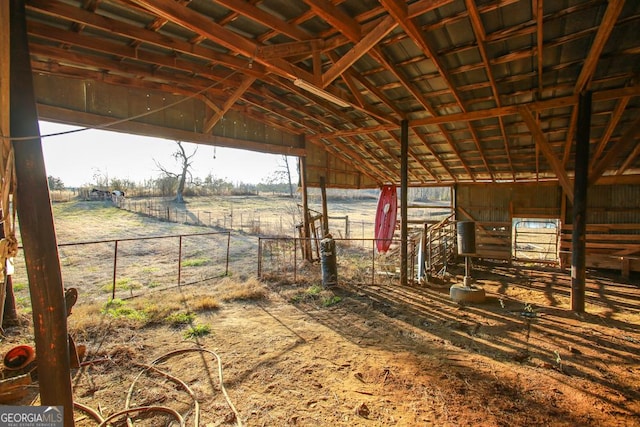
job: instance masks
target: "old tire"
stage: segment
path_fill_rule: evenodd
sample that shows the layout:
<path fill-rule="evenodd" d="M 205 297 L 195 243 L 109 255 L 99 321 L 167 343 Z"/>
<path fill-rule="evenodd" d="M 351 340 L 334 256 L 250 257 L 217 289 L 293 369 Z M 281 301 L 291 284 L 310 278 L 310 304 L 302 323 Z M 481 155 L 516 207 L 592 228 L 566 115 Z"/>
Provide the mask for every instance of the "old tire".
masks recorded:
<path fill-rule="evenodd" d="M 470 286 L 465 286 L 461 284 L 456 284 L 450 287 L 450 296 L 452 300 L 456 302 L 469 303 L 481 303 L 485 301 L 485 290 L 472 285 Z"/>

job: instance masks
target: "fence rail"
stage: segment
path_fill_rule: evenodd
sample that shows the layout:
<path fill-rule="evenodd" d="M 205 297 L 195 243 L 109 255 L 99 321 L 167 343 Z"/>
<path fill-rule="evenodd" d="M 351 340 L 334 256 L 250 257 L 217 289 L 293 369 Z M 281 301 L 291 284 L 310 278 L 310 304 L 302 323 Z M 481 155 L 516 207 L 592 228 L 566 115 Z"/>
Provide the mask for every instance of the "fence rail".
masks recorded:
<path fill-rule="evenodd" d="M 336 245 L 336 260 L 338 272 L 338 281 L 347 281 L 357 284 L 369 284 L 373 285 L 392 282 L 400 279 L 400 271 L 399 250 L 393 250 L 383 254 L 378 253 L 375 245 L 376 239 L 359 239 L 355 238 L 345 239 L 334 238 Z M 318 262 L 309 262 L 304 258 L 303 247 L 309 239 L 293 238 L 280 238 L 260 237 L 258 245 L 258 279 L 296 282 L 302 279 L 313 282 L 321 282 L 320 264 L 322 260 Z M 408 252 L 409 256 L 407 277 L 411 280 L 416 280 L 417 246 L 410 239 Z M 391 245 L 399 247 L 400 240 L 393 239 Z"/>
<path fill-rule="evenodd" d="M 230 243 L 230 231 L 153 236 L 65 243 L 59 244 L 60 264 L 65 287 L 76 287 L 85 300 L 100 300 L 102 296 L 122 299 L 147 292 L 151 290 L 192 284 L 229 275 Z M 13 283 L 26 282 L 26 277 L 20 277 L 27 270 L 18 263 L 24 264 L 24 259 L 20 256 L 17 260 Z"/>

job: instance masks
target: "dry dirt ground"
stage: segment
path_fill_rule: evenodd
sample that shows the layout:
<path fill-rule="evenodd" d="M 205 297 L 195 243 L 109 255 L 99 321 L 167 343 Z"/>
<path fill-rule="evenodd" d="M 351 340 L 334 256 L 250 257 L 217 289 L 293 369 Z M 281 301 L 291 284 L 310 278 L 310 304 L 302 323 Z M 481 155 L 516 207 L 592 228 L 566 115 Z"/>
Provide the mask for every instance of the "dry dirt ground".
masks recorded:
<path fill-rule="evenodd" d="M 485 304 L 460 305 L 450 301 L 447 285 L 401 287 L 393 280 L 378 286 L 346 283 L 324 290 L 314 281 L 258 283 L 249 273 L 177 289 L 153 293 L 123 302 L 131 310 L 113 311 L 102 306 L 82 305 L 82 295 L 69 320 L 71 335 L 87 349 L 82 368 L 71 371 L 75 401 L 91 408 L 105 418 L 128 407 L 157 406 L 171 407 L 186 417 L 185 425 L 320 426 L 640 426 L 640 277 L 623 280 L 615 273 L 588 271 L 587 313 L 579 316 L 569 311 L 570 272 L 542 266 L 479 263 L 473 267 L 473 278 L 488 292 Z M 29 342 L 32 328 L 29 315 L 22 315 L 22 326 L 7 329 L 0 345 L 2 354 L 18 343 Z M 141 412 L 135 425 L 166 426 L 171 416 Z M 98 425 L 85 410 L 76 410 L 77 427 Z M 450 284 L 462 281 L 463 268 L 451 270 Z M 209 333 L 187 339 L 186 333 L 208 327 Z M 168 321 L 172 314 L 188 314 L 188 322 Z M 19 404 L 27 404 L 37 398 L 36 386 Z M 248 271 L 256 271 L 250 258 L 244 264 Z M 112 425 L 126 425 L 122 416 Z"/>

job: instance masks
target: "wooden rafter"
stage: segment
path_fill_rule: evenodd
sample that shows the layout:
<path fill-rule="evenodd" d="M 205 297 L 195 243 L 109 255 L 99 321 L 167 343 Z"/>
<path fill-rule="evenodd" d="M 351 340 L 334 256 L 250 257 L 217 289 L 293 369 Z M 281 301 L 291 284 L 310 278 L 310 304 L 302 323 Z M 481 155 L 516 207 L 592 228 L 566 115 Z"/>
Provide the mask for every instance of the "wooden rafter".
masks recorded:
<path fill-rule="evenodd" d="M 233 11 L 242 16 L 244 16 L 269 28 L 279 33 L 287 36 L 294 40 L 308 40 L 312 38 L 311 35 L 297 26 L 289 24 L 288 22 L 277 19 L 271 14 L 259 8 L 254 5 L 243 0 L 216 0 L 216 2 Z"/>
<path fill-rule="evenodd" d="M 596 69 L 597 64 L 605 45 L 608 40 L 624 4 L 624 0 L 612 0 L 607 3 L 607 8 L 595 36 L 588 54 L 583 64 L 575 85 L 574 92 L 576 95 L 588 89 Z M 570 124 L 566 139 L 563 160 L 563 165 L 567 163 L 576 132 L 578 110 L 576 105 L 572 113 Z"/>
<path fill-rule="evenodd" d="M 417 132 L 413 127 L 408 128 L 421 140 L 424 146 L 434 158 L 441 168 L 442 167 L 446 171 L 449 176 L 451 180 L 455 181 L 455 177 L 450 169 L 444 162 L 441 157 L 436 154 L 429 145 L 426 136 L 422 133 Z M 442 180 L 436 177 L 437 182 Z"/>
<path fill-rule="evenodd" d="M 442 182 L 437 175 L 435 175 L 428 164 L 420 159 L 420 156 L 415 153 L 415 149 L 410 145 L 408 148 L 408 155 L 411 160 L 421 165 L 424 171 L 431 177 L 433 181 L 438 182 Z M 395 134 L 391 132 L 387 132 L 389 136 L 395 140 L 399 144 L 401 143 L 400 136 Z M 408 173 L 413 174 L 410 168 Z M 423 180 L 419 180 L 423 182 Z"/>
<path fill-rule="evenodd" d="M 400 83 L 422 106 L 431 116 L 438 116 L 437 111 L 430 104 L 422 93 L 394 66 L 387 59 L 379 49 L 372 50 L 372 55 L 377 61 L 383 65 L 385 69 L 393 75 Z M 473 174 L 461 155 L 453 140 L 442 124 L 438 124 L 439 129 L 441 134 L 458 157 L 458 159 L 468 174 L 473 178 Z M 443 163 L 439 158 L 438 160 L 442 165 Z M 425 138 L 419 137 L 424 142 Z M 435 152 L 433 156 L 438 157 Z"/>
<path fill-rule="evenodd" d="M 227 66 L 233 69 L 242 69 L 247 73 L 253 73 L 257 76 L 264 75 L 266 71 L 262 65 L 254 63 L 251 69 L 247 69 L 247 61 L 232 55 L 218 52 L 198 46 L 188 42 L 177 39 L 170 39 L 156 32 L 97 14 L 67 5 L 56 0 L 30 0 L 26 8 L 43 14 L 58 18 L 69 19 L 108 33 L 113 33 L 132 40 L 146 43 L 184 55 L 191 56 Z"/>
<path fill-rule="evenodd" d="M 535 13 L 536 27 L 536 53 L 537 63 L 538 85 L 538 99 L 541 95 L 543 90 L 543 77 L 544 57 L 543 53 L 544 43 L 544 11 L 543 4 L 544 0 L 532 0 L 532 9 Z"/>
<path fill-rule="evenodd" d="M 465 0 L 469 13 L 469 17 L 476 37 L 477 43 L 484 65 L 486 74 L 490 83 L 495 103 L 497 107 L 501 106 L 500 94 L 492 71 L 490 62 L 486 47 L 486 33 L 482 22 L 481 17 L 474 0 Z M 504 147 L 513 178 L 515 179 L 515 175 L 514 171 L 504 124 L 502 118 L 498 117 L 501 135 L 504 142 Z M 488 171 L 493 179 L 493 174 L 492 170 L 489 166 L 486 157 L 483 156 L 482 158 Z M 468 121 L 469 130 L 475 134 L 474 129 Z M 476 134 L 474 138 L 477 142 L 479 139 Z"/>
<path fill-rule="evenodd" d="M 247 76 L 242 82 L 225 102 L 222 108 L 215 112 L 215 113 L 205 124 L 202 131 L 206 133 L 211 131 L 211 130 L 222 117 L 245 92 L 253 83 L 256 79 L 253 77 Z"/>
<path fill-rule="evenodd" d="M 606 10 L 587 56 L 577 80 L 574 93 L 578 94 L 587 89 L 590 82 L 594 75 L 599 58 L 621 12 L 625 2 L 624 0 L 611 0 L 608 1 Z"/>
<path fill-rule="evenodd" d="M 386 17 L 359 41 L 350 51 L 345 54 L 327 71 L 322 75 L 322 88 L 326 87 L 331 83 L 341 74 L 354 64 L 357 60 L 363 56 L 378 43 L 381 39 L 395 28 L 399 24 L 391 17 Z"/>
<path fill-rule="evenodd" d="M 339 31 L 347 36 L 350 40 L 357 40 L 361 38 L 361 28 L 357 21 L 353 19 L 341 10 L 328 1 L 324 0 L 303 0 L 311 9 L 314 12 Z"/>
<path fill-rule="evenodd" d="M 535 119 L 530 109 L 521 106 L 520 110 L 520 114 L 530 131 L 534 140 L 550 165 L 569 200 L 573 203 L 573 188 L 566 172 L 562 164 L 553 151 L 546 139 L 543 133 Z"/>
<path fill-rule="evenodd" d="M 640 143 L 636 143 L 635 147 L 628 157 L 626 159 L 622 165 L 615 173 L 616 176 L 621 176 L 640 156 Z"/>
<path fill-rule="evenodd" d="M 605 131 L 602 136 L 592 156 L 591 163 L 593 167 L 600 157 L 604 149 L 609 142 L 612 135 L 619 122 L 630 99 L 630 97 L 623 97 L 617 102 Z"/>
<path fill-rule="evenodd" d="M 158 16 L 163 17 L 200 35 L 248 58 L 253 58 L 260 44 L 245 38 L 221 26 L 213 21 L 186 7 L 180 5 L 171 0 L 131 0 L 135 3 L 147 9 Z M 289 79 L 301 78 L 312 82 L 313 75 L 294 65 L 282 59 L 275 59 L 266 60 L 259 58 L 254 59 L 260 63 L 269 71 Z"/>
<path fill-rule="evenodd" d="M 633 144 L 639 144 L 636 140 L 640 132 L 640 114 L 619 140 L 611 146 L 607 153 L 601 160 L 596 163 L 589 173 L 589 184 L 592 185 L 601 177 L 605 170 L 613 164 L 613 162 L 623 154 L 630 150 Z"/>
<path fill-rule="evenodd" d="M 412 185 L 446 182 L 552 179 L 559 168 L 546 165 L 545 147 L 561 160 L 562 169 L 570 176 L 572 141 L 576 131 L 575 112 L 579 90 L 593 89 L 594 112 L 607 120 L 595 120 L 592 125 L 592 169 L 618 143 L 621 125 L 637 116 L 639 90 L 631 61 L 640 51 L 640 43 L 628 37 L 640 21 L 640 14 L 620 0 L 584 0 L 560 7 L 538 0 L 463 1 L 464 7 L 450 7 L 456 0 L 383 0 L 354 8 L 351 0 L 302 0 L 284 14 L 271 9 L 259 0 L 222 0 L 206 8 L 191 0 L 26 0 L 33 72 L 48 74 L 39 82 L 58 81 L 73 90 L 82 86 L 70 79 L 94 80 L 131 88 L 130 97 L 150 90 L 161 96 L 195 98 L 195 110 L 208 109 L 209 115 L 196 128 L 217 133 L 215 122 L 226 110 L 286 133 L 338 139 L 371 162 L 363 167 L 389 166 L 385 180 L 397 175 L 397 135 L 401 120 L 409 120 L 409 160 Z M 601 179 L 627 180 L 639 171 L 636 150 L 627 158 L 617 157 L 604 171 Z M 531 131 L 517 124 L 522 106 L 530 110 L 539 130 L 544 130 L 544 142 L 522 147 L 517 141 L 526 141 Z M 300 78 L 345 100 L 350 106 L 340 108 L 320 95 L 294 85 Z M 586 16 L 576 27 L 568 24 L 577 13 Z M 624 46 L 611 44 L 612 37 L 626 37 Z M 249 80 L 253 83 L 242 93 L 236 89 Z M 43 102 L 50 103 L 54 93 L 43 93 Z M 517 19 L 508 13 L 516 6 L 520 12 Z M 360 150 L 372 147 L 375 158 Z M 574 50 L 589 44 L 587 52 Z"/>

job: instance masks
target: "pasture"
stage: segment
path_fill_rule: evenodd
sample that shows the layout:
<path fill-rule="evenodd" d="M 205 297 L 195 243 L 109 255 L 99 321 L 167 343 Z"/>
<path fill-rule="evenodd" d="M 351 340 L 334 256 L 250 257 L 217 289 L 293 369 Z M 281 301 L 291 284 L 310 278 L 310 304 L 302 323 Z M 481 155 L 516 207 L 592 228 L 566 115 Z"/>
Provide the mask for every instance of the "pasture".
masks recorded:
<path fill-rule="evenodd" d="M 79 299 L 69 319 L 69 329 L 77 344 L 86 347 L 83 366 L 72 371 L 75 400 L 104 418 L 134 407 L 168 407 L 185 417 L 186 425 L 307 426 L 520 426 L 543 425 L 563 426 L 640 425 L 640 330 L 639 277 L 623 280 L 614 272 L 588 271 L 587 314 L 579 318 L 569 311 L 570 273 L 547 265 L 483 263 L 474 266 L 474 278 L 487 290 L 488 302 L 478 305 L 458 305 L 448 298 L 448 284 L 401 287 L 393 276 L 374 284 L 345 280 L 329 290 L 320 285 L 317 263 L 299 267 L 306 275 L 276 277 L 262 283 L 255 278 L 258 238 L 249 228 L 230 232 L 227 258 L 224 237 L 201 233 L 222 232 L 225 224 L 197 225 L 188 221 L 173 222 L 114 207 L 110 203 L 73 201 L 53 204 L 59 244 L 156 236 L 175 236 L 170 238 L 126 242 L 119 246 L 117 296 L 112 298 L 114 243 L 93 243 L 89 246 L 60 246 L 64 283 L 79 288 Z M 187 207 L 194 218 L 196 211 L 212 212 L 213 218 L 248 218 L 248 212 L 259 212 L 262 225 L 271 217 L 284 228 L 295 227 L 296 200 L 262 197 L 190 201 Z M 16 344 L 31 342 L 32 329 L 24 263 L 17 258 L 14 282 L 21 320 L 20 325 L 6 330 L 0 349 L 3 353 Z M 350 200 L 330 205 L 330 215 L 347 216 L 363 223 L 373 222 L 376 200 Z M 157 410 L 136 413 L 136 425 L 167 425 L 174 416 Z M 98 425 L 89 410 L 76 410 L 77 427 Z M 451 266 L 449 284 L 461 281 L 465 271 L 461 266 Z M 19 404 L 38 402 L 35 388 Z M 126 425 L 124 416 L 120 416 L 112 425 Z M 228 271 L 219 264 L 228 258 Z"/>

